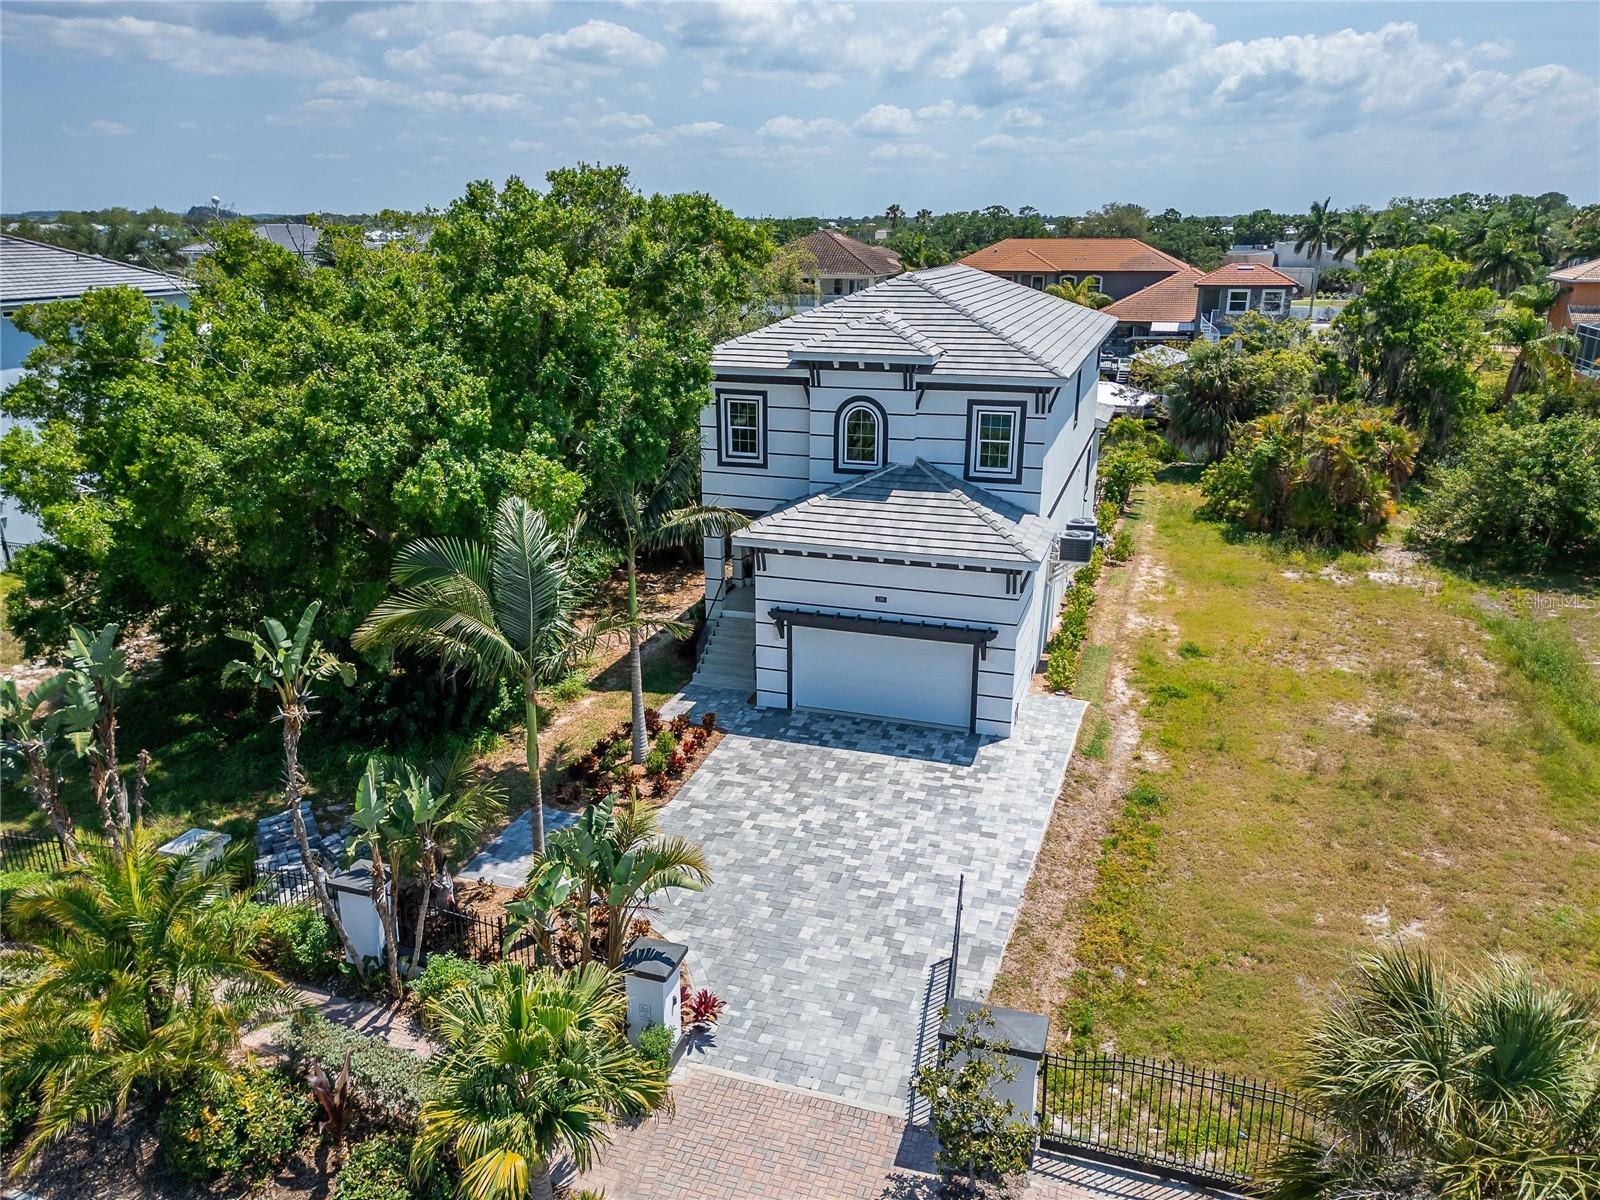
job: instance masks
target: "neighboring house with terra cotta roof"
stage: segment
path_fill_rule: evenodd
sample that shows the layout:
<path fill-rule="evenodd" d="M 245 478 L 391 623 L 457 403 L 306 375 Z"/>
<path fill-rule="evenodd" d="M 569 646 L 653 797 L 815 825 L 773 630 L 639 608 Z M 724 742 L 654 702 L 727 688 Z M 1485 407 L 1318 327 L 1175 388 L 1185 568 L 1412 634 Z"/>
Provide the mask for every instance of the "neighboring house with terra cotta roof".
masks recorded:
<path fill-rule="evenodd" d="M 1092 279 L 1098 291 L 1118 300 L 1191 268 L 1187 263 L 1134 238 L 1010 238 L 971 253 L 961 263 L 1037 289 L 1065 282 L 1077 283 Z"/>
<path fill-rule="evenodd" d="M 1143 341 L 1181 340 L 1225 330 L 1244 313 L 1254 312 L 1273 320 L 1286 316 L 1297 285 L 1292 278 L 1262 263 L 1230 263 L 1205 274 L 1191 267 L 1116 302 L 1102 310 L 1119 321 L 1114 342 L 1131 344 Z"/>
<path fill-rule="evenodd" d="M 832 229 L 819 229 L 787 245 L 799 261 L 802 278 L 812 296 L 802 298 L 802 308 L 865 289 L 900 273 L 903 267 L 898 254 L 887 248 L 863 243 Z"/>
<path fill-rule="evenodd" d="M 1548 318 L 1552 329 L 1569 329 L 1580 339 L 1576 360 L 1579 368 L 1591 373 L 1600 371 L 1600 258 L 1563 267 L 1549 273 L 1547 278 L 1558 285 L 1557 296 L 1549 311 Z"/>

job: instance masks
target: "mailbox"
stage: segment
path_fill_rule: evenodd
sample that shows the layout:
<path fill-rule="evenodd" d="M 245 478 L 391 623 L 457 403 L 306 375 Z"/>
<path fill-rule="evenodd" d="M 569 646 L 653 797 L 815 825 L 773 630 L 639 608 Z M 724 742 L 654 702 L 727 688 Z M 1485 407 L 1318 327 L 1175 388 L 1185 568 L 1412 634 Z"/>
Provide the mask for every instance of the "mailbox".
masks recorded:
<path fill-rule="evenodd" d="M 1001 1103 L 1010 1102 L 1021 1124 L 1035 1125 L 1037 1120 L 1037 1097 L 1041 1064 L 1046 1046 L 1049 1022 L 1046 1016 L 993 1006 L 966 999 L 953 999 L 939 1033 L 941 1046 L 957 1037 L 965 1025 L 968 1014 L 986 1011 L 994 1025 L 984 1028 L 983 1035 L 998 1047 L 1003 1044 L 1002 1064 L 1015 1075 L 1009 1082 L 996 1075 L 990 1089 L 992 1097 Z"/>
<path fill-rule="evenodd" d="M 381 959 L 385 950 L 386 938 L 382 920 L 371 897 L 372 867 L 369 859 L 356 861 L 345 871 L 327 877 L 327 885 L 337 905 L 340 919 L 349 937 L 353 951 L 363 958 Z"/>
<path fill-rule="evenodd" d="M 685 945 L 652 938 L 636 938 L 621 959 L 620 969 L 624 977 L 627 1003 L 627 1031 L 630 1042 L 637 1044 L 640 1033 L 649 1025 L 662 1024 L 668 1029 L 675 1046 L 682 1028 L 681 999 L 682 963 L 687 951 Z"/>

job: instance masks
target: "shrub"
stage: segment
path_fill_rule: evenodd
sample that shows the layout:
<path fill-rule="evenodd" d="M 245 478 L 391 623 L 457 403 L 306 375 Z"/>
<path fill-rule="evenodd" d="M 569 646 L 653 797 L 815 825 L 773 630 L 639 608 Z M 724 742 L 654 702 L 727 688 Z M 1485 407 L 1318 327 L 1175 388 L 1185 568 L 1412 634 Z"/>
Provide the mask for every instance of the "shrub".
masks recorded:
<path fill-rule="evenodd" d="M 306 903 L 290 905 L 261 905 L 264 915 L 264 935 L 261 947 L 262 957 L 283 975 L 313 981 L 329 978 L 337 972 L 340 959 L 338 942 L 330 924 L 314 905 Z"/>
<path fill-rule="evenodd" d="M 646 774 L 652 777 L 658 777 L 664 775 L 668 768 L 670 755 L 658 749 L 652 749 L 648 754 L 644 765 Z"/>
<path fill-rule="evenodd" d="M 702 729 L 708 734 L 715 731 L 717 723 L 717 714 L 713 711 L 703 715 L 700 724 Z"/>
<path fill-rule="evenodd" d="M 1091 553 L 1090 560 L 1076 571 L 1063 599 L 1060 625 L 1046 647 L 1046 683 L 1055 691 L 1070 691 L 1075 684 L 1080 651 L 1087 634 L 1088 620 L 1094 597 L 1093 590 L 1103 567 L 1104 552 L 1097 546 Z"/>
<path fill-rule="evenodd" d="M 1099 461 L 1097 471 L 1101 494 L 1119 510 L 1126 505 L 1135 488 L 1152 481 L 1155 475 L 1155 460 L 1139 447 L 1105 450 Z"/>
<path fill-rule="evenodd" d="M 178 1090 L 164 1105 L 159 1122 L 159 1141 L 165 1161 L 176 1173 L 194 1179 L 209 1180 L 224 1176 L 254 1181 L 265 1176 L 292 1152 L 312 1121 L 312 1102 L 275 1071 L 248 1070 L 225 1078 L 224 1082 Z"/>
<path fill-rule="evenodd" d="M 685 1015 L 690 1025 L 707 1026 L 717 1023 L 726 1007 L 726 1002 L 708 989 L 702 988 L 692 994 L 684 1008 Z"/>
<path fill-rule="evenodd" d="M 1379 409 L 1333 403 L 1315 405 L 1308 402 L 1254 420 L 1236 431 L 1233 448 L 1201 476 L 1202 516 L 1233 522 L 1251 530 L 1291 533 L 1313 543 L 1372 546 L 1394 512 L 1396 492 L 1410 474 L 1418 446 L 1417 438 Z"/>
<path fill-rule="evenodd" d="M 38 1099 L 31 1090 L 21 1090 L 11 1095 L 0 1096 L 0 1151 L 8 1149 L 19 1140 L 38 1112 Z"/>
<path fill-rule="evenodd" d="M 466 985 L 480 985 L 488 979 L 489 971 L 485 966 L 452 954 L 442 953 L 430 955 L 421 973 L 408 984 L 408 992 L 424 1007 L 436 997 L 456 987 Z"/>
<path fill-rule="evenodd" d="M 1439 470 L 1410 535 L 1413 543 L 1440 557 L 1479 560 L 1510 568 L 1541 567 L 1600 555 L 1600 419 L 1571 414 L 1533 425 L 1490 427 L 1467 444 L 1458 462 Z"/>
<path fill-rule="evenodd" d="M 409 1170 L 409 1153 L 405 1144 L 394 1135 L 378 1135 L 352 1146 L 339 1172 L 333 1194 L 334 1200 L 447 1200 L 453 1190 L 445 1172 L 435 1172 L 428 1181 L 420 1183 L 413 1180 Z"/>
<path fill-rule="evenodd" d="M 638 1047 L 641 1054 L 648 1060 L 659 1065 L 664 1071 L 669 1067 L 673 1043 L 672 1032 L 664 1024 L 656 1023 L 647 1026 L 640 1032 Z"/>
<path fill-rule="evenodd" d="M 1103 499 L 1096 507 L 1096 519 L 1100 534 L 1108 534 L 1117 523 L 1120 517 L 1120 510 L 1118 506 L 1109 500 Z"/>
<path fill-rule="evenodd" d="M 346 1049 L 351 1050 L 351 1070 L 357 1101 L 365 1111 L 375 1116 L 409 1125 L 432 1090 L 421 1058 L 345 1027 L 333 1024 L 313 1013 L 302 1013 L 293 1020 L 278 1040 L 297 1070 L 314 1060 L 330 1070 L 341 1064 Z"/>
<path fill-rule="evenodd" d="M 21 923 L 13 916 L 12 899 L 14 894 L 29 886 L 46 881 L 51 877 L 47 872 L 32 870 L 0 870 L 0 933 L 12 940 L 26 940 Z"/>
<path fill-rule="evenodd" d="M 1108 556 L 1111 561 L 1120 563 L 1130 561 L 1134 554 L 1134 538 L 1132 532 L 1127 529 L 1118 529 L 1113 538 Z"/>

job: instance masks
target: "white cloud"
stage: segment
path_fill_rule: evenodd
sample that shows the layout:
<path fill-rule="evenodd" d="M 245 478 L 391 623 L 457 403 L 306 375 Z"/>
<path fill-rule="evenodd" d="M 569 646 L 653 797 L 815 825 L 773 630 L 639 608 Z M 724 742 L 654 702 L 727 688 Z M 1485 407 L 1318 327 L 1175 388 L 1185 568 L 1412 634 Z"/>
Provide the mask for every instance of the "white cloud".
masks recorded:
<path fill-rule="evenodd" d="M 1020 136 L 1001 133 L 988 136 L 975 143 L 974 148 L 977 153 L 998 155 L 1018 153 L 1033 153 L 1053 145 L 1048 139 L 1035 136 Z"/>
<path fill-rule="evenodd" d="M 910 109 L 889 104 L 878 104 L 860 116 L 854 123 L 854 128 L 859 132 L 884 136 L 909 136 L 917 132 L 919 128 L 914 114 Z"/>
<path fill-rule="evenodd" d="M 356 106 L 378 105 L 436 112 L 458 111 L 479 114 L 506 113 L 523 109 L 528 104 L 522 95 L 514 93 L 472 92 L 455 92 L 444 89 L 418 89 L 397 81 L 366 76 L 352 77 L 326 81 L 318 86 L 317 92 L 323 97 Z M 300 107 L 308 109 L 317 102 L 313 101 Z"/>
<path fill-rule="evenodd" d="M 709 120 L 674 125 L 668 132 L 669 136 L 681 140 L 692 140 L 701 139 L 713 136 L 724 130 L 726 126 L 720 122 Z"/>
<path fill-rule="evenodd" d="M 631 147 L 642 148 L 654 148 L 666 145 L 665 138 L 656 133 L 645 133 L 628 138 L 625 143 Z"/>
<path fill-rule="evenodd" d="M 1044 124 L 1043 116 L 1035 109 L 1025 106 L 1014 106 L 1007 109 L 1003 115 L 1002 120 L 1006 126 L 1014 128 L 1037 128 Z"/>
<path fill-rule="evenodd" d="M 932 162 L 946 157 L 941 151 L 926 143 L 916 142 L 912 143 L 882 143 L 871 151 L 869 157 L 881 161 L 917 161 Z"/>
<path fill-rule="evenodd" d="M 383 54 L 386 65 L 422 74 L 450 72 L 469 78 L 486 73 L 521 77 L 536 68 L 558 63 L 603 70 L 634 69 L 658 65 L 666 55 L 665 46 L 626 27 L 607 20 L 591 20 L 567 30 L 534 35 L 516 33 L 492 35 L 473 29 L 447 29 L 407 49 L 390 49 Z"/>
<path fill-rule="evenodd" d="M 80 127 L 63 127 L 63 131 L 72 136 L 126 136 L 133 132 L 132 128 L 123 123 L 105 119 L 95 119 Z"/>
<path fill-rule="evenodd" d="M 594 120 L 593 124 L 599 127 L 632 130 L 650 129 L 653 125 L 652 119 L 647 114 L 618 111 L 604 114 Z"/>
<path fill-rule="evenodd" d="M 829 118 L 806 119 L 792 116 L 779 116 L 766 121 L 755 131 L 758 137 L 775 141 L 798 141 L 846 132 L 845 127 L 840 121 Z"/>
<path fill-rule="evenodd" d="M 349 153 L 341 152 L 319 152 L 312 155 L 313 159 L 321 161 L 341 162 L 349 160 L 351 156 Z"/>
<path fill-rule="evenodd" d="M 318 77 L 349 69 L 342 59 L 308 46 L 295 46 L 291 52 L 282 43 L 257 35 L 237 35 L 215 32 L 172 21 L 148 19 L 129 15 L 105 16 L 87 7 L 66 16 L 24 12 L 7 14 L 5 35 L 7 42 L 41 47 L 78 57 L 144 60 L 194 74 L 221 76 L 261 73 Z"/>

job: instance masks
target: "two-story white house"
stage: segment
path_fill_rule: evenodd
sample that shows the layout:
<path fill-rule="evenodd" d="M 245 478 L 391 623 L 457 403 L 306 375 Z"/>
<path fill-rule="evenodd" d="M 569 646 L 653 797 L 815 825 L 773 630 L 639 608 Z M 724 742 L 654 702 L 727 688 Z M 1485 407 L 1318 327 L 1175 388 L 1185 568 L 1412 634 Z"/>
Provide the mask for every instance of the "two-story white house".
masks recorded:
<path fill-rule="evenodd" d="M 862 714 L 1006 737 L 1032 680 L 1074 562 L 1091 543 L 1080 527 L 1093 509 L 1098 438 L 1095 403 L 1098 351 L 1115 319 L 971 267 L 953 265 L 909 273 L 723 343 L 715 349 L 713 398 L 702 414 L 702 499 L 755 517 L 742 531 L 705 541 L 707 618 L 710 630 L 696 682 L 751 693 L 759 706 Z"/>

